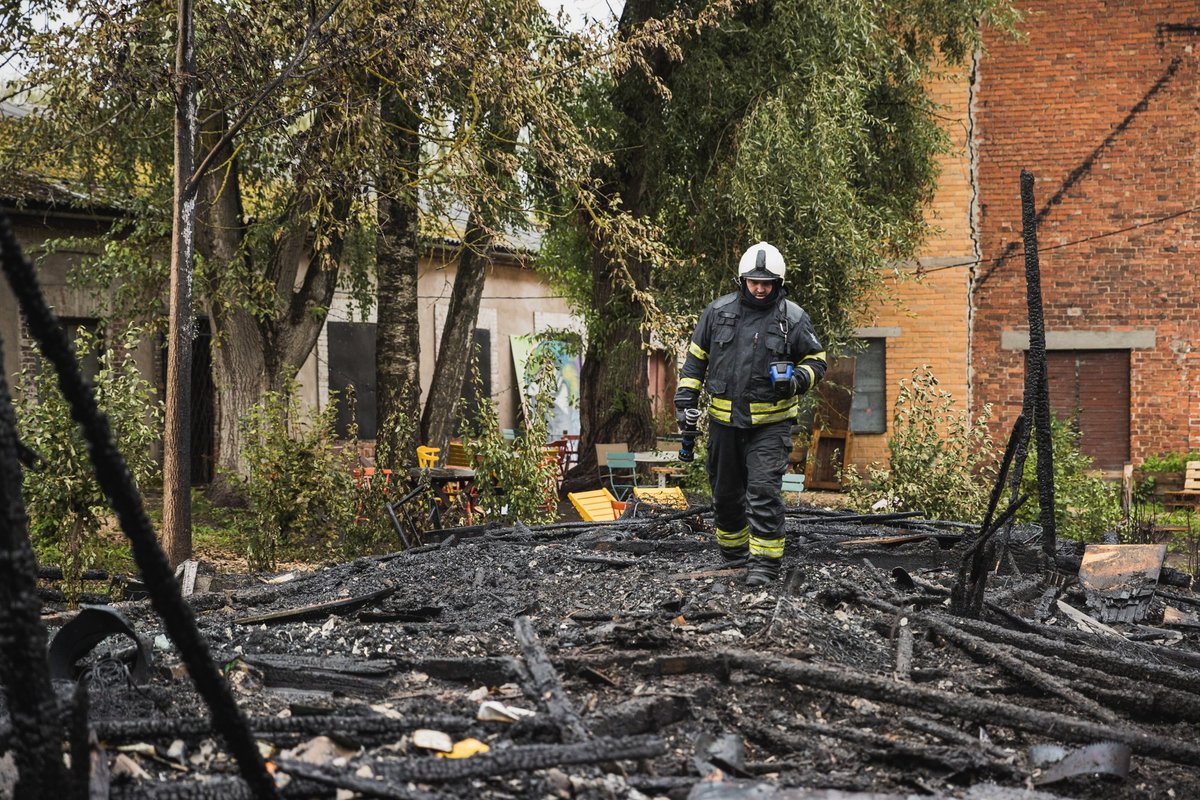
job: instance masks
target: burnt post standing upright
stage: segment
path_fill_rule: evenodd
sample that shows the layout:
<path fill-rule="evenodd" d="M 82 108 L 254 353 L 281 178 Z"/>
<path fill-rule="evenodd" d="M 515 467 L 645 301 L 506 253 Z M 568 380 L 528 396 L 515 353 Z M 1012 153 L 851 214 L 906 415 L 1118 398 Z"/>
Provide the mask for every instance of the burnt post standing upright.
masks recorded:
<path fill-rule="evenodd" d="M 0 360 L 0 682 L 3 686 L 13 730 L 13 751 L 19 778 L 15 796 L 37 800 L 63 797 L 67 787 L 63 763 L 57 700 L 51 684 L 46 656 L 47 636 L 41 621 L 41 604 L 36 591 L 36 562 L 28 534 L 28 522 L 21 492 L 22 479 L 18 457 L 16 420 L 1 358 Z"/>
<path fill-rule="evenodd" d="M 1021 170 L 1020 185 L 1029 331 L 1029 345 L 1026 369 L 1032 379 L 1034 424 L 1036 440 L 1039 517 L 1043 533 L 1043 552 L 1051 560 L 1055 557 L 1056 537 L 1052 442 L 1050 424 L 1050 410 L 1046 363 L 1046 347 L 1034 200 L 1034 175 L 1027 170 Z"/>

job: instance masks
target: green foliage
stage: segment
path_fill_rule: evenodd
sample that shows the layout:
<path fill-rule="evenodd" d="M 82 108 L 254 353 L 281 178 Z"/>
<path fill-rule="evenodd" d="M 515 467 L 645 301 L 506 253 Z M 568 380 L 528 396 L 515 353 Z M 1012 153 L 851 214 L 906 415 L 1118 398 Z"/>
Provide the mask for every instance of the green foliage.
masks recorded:
<path fill-rule="evenodd" d="M 88 569 L 119 558 L 120 544 L 106 541 L 100 534 L 111 518 L 109 505 L 95 478 L 85 442 L 58 387 L 56 372 L 41 356 L 33 369 L 20 373 L 18 416 L 22 441 L 41 456 L 39 467 L 25 471 L 22 491 L 30 523 L 30 533 L 40 561 L 60 564 L 64 573 L 63 589 L 69 604 L 75 604 L 82 589 L 81 576 Z M 107 348 L 83 330 L 74 345 L 81 361 L 95 354 L 99 368 L 93 379 L 97 403 L 107 418 L 116 442 L 137 485 L 143 492 L 159 479 L 159 467 L 151 457 L 152 447 L 159 437 L 161 407 L 154 388 L 139 372 L 131 354 L 137 343 L 135 332 L 127 332 L 113 348 Z"/>
<path fill-rule="evenodd" d="M 284 549 L 310 557 L 329 557 L 337 554 L 343 529 L 354 517 L 353 452 L 335 446 L 336 403 L 330 402 L 324 409 L 306 414 L 302 410 L 296 382 L 290 379 L 282 392 L 270 392 L 239 422 L 244 461 L 250 471 L 242 486 L 250 513 L 241 521 L 248 565 L 253 570 L 273 569 Z"/>
<path fill-rule="evenodd" d="M 1140 466 L 1140 471 L 1147 473 L 1162 472 L 1177 472 L 1182 473 L 1186 471 L 1186 466 L 1189 461 L 1200 461 L 1200 450 L 1194 450 L 1189 452 L 1168 452 L 1156 454 L 1146 458 Z"/>
<path fill-rule="evenodd" d="M 1105 532 L 1115 529 L 1122 520 L 1118 485 L 1106 481 L 1094 473 L 1092 459 L 1079 451 L 1079 435 L 1071 421 L 1052 418 L 1051 427 L 1056 530 L 1058 536 L 1088 542 L 1099 541 Z M 1037 521 L 1040 513 L 1037 483 L 1037 459 L 1036 448 L 1031 440 L 1029 453 L 1022 476 L 1021 491 L 1029 494 L 1029 499 L 1018 513 L 1018 519 Z"/>
<path fill-rule="evenodd" d="M 1017 18 L 1006 0 L 856 0 L 834 3 L 781 0 L 745 6 L 706 5 L 695 17 L 705 20 L 661 47 L 667 55 L 596 81 L 578 107 L 612 158 L 595 166 L 594 173 L 610 193 L 627 192 L 620 200 L 643 216 L 664 257 L 647 258 L 648 244 L 637 255 L 654 266 L 640 300 L 652 307 L 648 317 L 664 338 L 674 340 L 714 294 L 730 290 L 739 254 L 751 243 L 763 238 L 780 247 L 789 265 L 788 290 L 809 311 L 828 346 L 848 342 L 856 313 L 879 283 L 881 263 L 911 256 L 930 230 L 921 212 L 934 193 L 939 157 L 949 146 L 940 108 L 927 92 L 942 70 L 955 71 L 977 44 L 982 21 L 998 30 L 1012 30 Z M 570 269 L 603 283 L 621 284 L 620 275 L 593 251 L 612 230 L 583 213 L 562 216 L 562 226 L 582 227 L 592 234 L 551 237 L 557 281 L 587 305 L 594 302 L 591 283 L 564 276 Z M 629 40 L 643 33 L 634 23 L 663 13 L 663 4 L 629 0 L 619 34 Z M 604 342 L 596 333 L 613 318 L 593 315 L 588 341 Z M 693 14 L 694 8 L 672 3 L 668 10 Z"/>
<path fill-rule="evenodd" d="M 557 512 L 557 496 L 555 482 L 557 467 L 553 454 L 545 449 L 548 438 L 547 414 L 537 411 L 551 408 L 557 389 L 557 352 L 553 347 L 539 346 L 531 352 L 527 368 L 532 390 L 526 399 L 530 411 L 513 441 L 505 440 L 493 402 L 481 402 L 475 419 L 463 419 L 463 427 L 468 433 L 464 444 L 475 465 L 479 504 L 485 519 L 510 523 L 519 520 L 530 524 L 552 520 Z M 482 392 L 482 381 L 475 361 L 472 373 L 477 392 Z"/>
<path fill-rule="evenodd" d="M 951 394 L 939 388 L 936 379 L 927 366 L 913 371 L 910 381 L 901 381 L 888 443 L 890 458 L 888 470 L 871 465 L 865 482 L 853 468 L 847 470 L 844 481 L 853 506 L 865 510 L 879 500 L 886 500 L 890 509 L 917 510 L 929 518 L 969 521 L 978 521 L 983 515 L 996 471 L 994 448 L 987 429 L 990 407 L 974 420 L 957 407 Z"/>

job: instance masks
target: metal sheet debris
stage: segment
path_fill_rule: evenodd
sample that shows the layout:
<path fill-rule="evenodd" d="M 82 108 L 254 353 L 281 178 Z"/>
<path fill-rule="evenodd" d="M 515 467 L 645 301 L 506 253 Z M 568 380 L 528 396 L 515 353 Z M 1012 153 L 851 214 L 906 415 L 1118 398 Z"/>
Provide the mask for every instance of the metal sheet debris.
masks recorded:
<path fill-rule="evenodd" d="M 1043 785 L 1073 777 L 1091 775 L 1109 775 L 1124 779 L 1128 777 L 1130 765 L 1131 749 L 1128 744 L 1115 742 L 1101 742 L 1070 750 L 1056 744 L 1039 744 L 1030 748 L 1030 765 L 1036 770 L 1032 778 L 1034 784 Z"/>
<path fill-rule="evenodd" d="M 75 664 L 94 649 L 104 639 L 117 635 L 125 636 L 136 645 L 132 659 L 124 665 L 131 680 L 136 684 L 142 684 L 147 680 L 151 661 L 151 649 L 145 638 L 139 635 L 129 620 L 119 610 L 106 606 L 87 606 L 82 609 L 76 617 L 61 628 L 51 641 L 48 650 L 48 660 L 51 678 L 65 680 L 75 680 Z"/>
<path fill-rule="evenodd" d="M 1088 606 L 1097 610 L 1102 622 L 1138 622 L 1147 615 L 1167 550 L 1166 544 L 1138 545 L 1093 545 L 1086 546 L 1079 572 L 1080 582 L 1084 589 Z"/>

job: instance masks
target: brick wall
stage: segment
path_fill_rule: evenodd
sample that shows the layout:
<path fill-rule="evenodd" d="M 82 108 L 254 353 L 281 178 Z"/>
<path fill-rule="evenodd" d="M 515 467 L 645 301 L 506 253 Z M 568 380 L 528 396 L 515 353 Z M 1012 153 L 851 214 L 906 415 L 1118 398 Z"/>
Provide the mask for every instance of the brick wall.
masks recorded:
<path fill-rule="evenodd" d="M 1135 464 L 1152 453 L 1195 447 L 1200 439 L 1195 412 L 1200 381 L 1195 354 L 1200 335 L 1200 213 L 1183 213 L 1197 204 L 1200 157 L 1200 87 L 1196 48 L 1200 46 L 1200 9 L 1194 0 L 1139 2 L 1057 0 L 1028 5 L 1022 41 L 985 31 L 986 54 L 980 65 L 975 117 L 982 257 L 974 293 L 975 315 L 972 335 L 973 403 L 993 402 L 1000 412 L 997 432 L 1006 431 L 1021 405 L 1023 352 L 1000 344 L 1004 331 L 1027 331 L 1024 271 L 1020 245 L 1019 171 L 1025 167 L 1036 175 L 1036 204 L 1043 215 L 1038 230 L 1047 332 L 1081 335 L 1153 330 L 1153 343 L 1131 350 L 1131 454 Z M 1156 224 L 1145 224 L 1173 213 L 1181 216 Z"/>
<path fill-rule="evenodd" d="M 945 70 L 928 84 L 931 95 L 942 107 L 938 112 L 951 141 L 951 151 L 940 158 L 940 173 L 935 197 L 926 211 L 926 218 L 935 231 L 920 252 L 917 264 L 900 268 L 900 276 L 890 275 L 885 279 L 885 291 L 862 322 L 866 332 L 886 335 L 887 423 L 890 429 L 894 404 L 900 381 L 910 378 L 914 370 L 928 364 L 941 385 L 966 407 L 968 394 L 967 332 L 969 301 L 968 293 L 969 263 L 975 258 L 970 216 L 972 188 L 968 146 L 970 68 Z M 872 435 L 856 434 L 849 460 L 860 468 L 871 463 L 886 464 L 888 433 Z"/>

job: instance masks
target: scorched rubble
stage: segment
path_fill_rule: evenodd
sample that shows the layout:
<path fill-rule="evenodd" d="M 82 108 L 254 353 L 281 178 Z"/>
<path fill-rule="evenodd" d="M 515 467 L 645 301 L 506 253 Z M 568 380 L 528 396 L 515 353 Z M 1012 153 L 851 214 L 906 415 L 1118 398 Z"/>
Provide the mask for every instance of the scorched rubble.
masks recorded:
<path fill-rule="evenodd" d="M 326 567 L 275 585 L 223 575 L 189 601 L 285 796 L 479 797 L 483 798 L 734 797 L 834 797 L 815 790 L 862 792 L 865 796 L 1182 798 L 1199 796 L 1200 659 L 1170 659 L 1167 647 L 1081 634 L 1069 620 L 1038 613 L 1044 582 L 1018 566 L 1038 563 L 1037 545 L 1015 535 L 1008 573 L 991 578 L 983 621 L 964 621 L 948 613 L 948 594 L 961 553 L 963 528 L 844 521 L 792 510 L 783 578 L 763 590 L 749 591 L 741 583 L 742 570 L 724 568 L 702 515 L 589 526 L 490 528 L 393 555 Z M 117 606 L 155 651 L 152 678 L 140 687 L 94 666 L 130 652 L 129 641 L 112 637 L 89 655 L 90 722 L 113 770 L 111 797 L 249 797 L 148 602 L 123 602 Z M 1030 762 L 1030 746 L 1050 743 L 1070 748 L 1110 738 L 1131 745 L 1129 777 L 1077 776 L 1033 788 L 1042 773 Z M 1096 650 L 1148 667 L 1143 681 L 1086 658 Z M 917 531 L 928 536 L 899 544 L 873 545 L 871 539 Z M 1194 656 L 1196 634 L 1190 631 L 1170 649 Z M 1068 585 L 1060 597 L 1082 609 L 1082 592 Z M 1172 593 L 1197 602 L 1185 586 Z M 437 757 L 447 747 L 464 758 Z"/>

